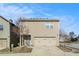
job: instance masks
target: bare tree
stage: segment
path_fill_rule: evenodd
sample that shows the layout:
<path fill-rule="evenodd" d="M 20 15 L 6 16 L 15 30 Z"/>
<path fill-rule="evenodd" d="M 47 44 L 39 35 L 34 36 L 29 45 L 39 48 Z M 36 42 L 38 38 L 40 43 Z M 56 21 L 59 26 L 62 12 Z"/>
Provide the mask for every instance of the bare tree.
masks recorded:
<path fill-rule="evenodd" d="M 69 38 L 69 36 L 64 30 L 60 29 L 60 35 L 59 33 L 60 41 L 70 41 Z"/>
<path fill-rule="evenodd" d="M 25 37 L 24 39 L 25 35 L 27 35 L 25 36 L 29 35 L 29 30 L 28 26 L 22 23 L 21 20 L 25 20 L 25 18 L 21 18 L 21 16 L 18 20 L 17 18 L 16 25 L 19 27 L 20 31 L 20 46 L 23 45 L 24 45 L 24 41 Z M 22 41 L 23 43 L 21 43 Z M 27 39 L 27 38 L 26 37 L 26 39 Z"/>

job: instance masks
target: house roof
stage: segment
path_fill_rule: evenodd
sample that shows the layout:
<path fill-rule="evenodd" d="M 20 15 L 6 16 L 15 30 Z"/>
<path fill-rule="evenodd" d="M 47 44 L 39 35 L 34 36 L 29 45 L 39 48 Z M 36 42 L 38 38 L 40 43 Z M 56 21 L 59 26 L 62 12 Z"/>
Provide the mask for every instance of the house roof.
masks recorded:
<path fill-rule="evenodd" d="M 42 18 L 31 18 L 27 19 L 23 19 L 19 21 L 21 22 L 59 22 L 59 20 L 54 19 Z"/>
<path fill-rule="evenodd" d="M 13 24 L 13 23 L 9 21 L 2 16 L 0 16 L 0 18 L 1 18 L 8 22 Z"/>
<path fill-rule="evenodd" d="M 2 16 L 0 16 L 0 18 L 1 18 L 7 22 L 11 24 L 16 27 L 17 27 L 15 24 L 9 21 L 5 18 Z"/>

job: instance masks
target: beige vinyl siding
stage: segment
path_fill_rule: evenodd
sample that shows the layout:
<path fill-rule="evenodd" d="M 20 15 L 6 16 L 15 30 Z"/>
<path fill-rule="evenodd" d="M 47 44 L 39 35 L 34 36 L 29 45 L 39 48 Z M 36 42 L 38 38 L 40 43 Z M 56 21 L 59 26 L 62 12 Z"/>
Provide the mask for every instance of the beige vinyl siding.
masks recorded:
<path fill-rule="evenodd" d="M 9 22 L 5 21 L 4 19 L 0 18 L 0 25 L 3 25 L 3 30 L 0 30 L 0 38 L 2 38 L 2 39 L 0 39 L 0 40 L 3 40 L 2 42 L 4 45 L 5 46 L 5 44 L 6 44 L 7 47 L 9 47 L 9 44 L 10 44 L 10 25 Z M 3 39 L 6 38 L 6 41 L 4 42 L 4 40 Z M 6 43 L 5 43 L 6 42 Z"/>
<path fill-rule="evenodd" d="M 27 31 L 27 29 L 29 29 L 28 33 L 29 31 L 29 35 L 31 35 L 31 39 L 32 39 L 33 46 L 41 46 L 45 45 L 46 43 L 47 47 L 48 45 L 53 46 L 58 46 L 59 44 L 59 22 L 52 21 L 50 22 L 43 22 L 45 21 L 41 22 L 43 21 L 38 22 L 32 21 L 34 22 L 29 22 L 25 21 L 27 22 L 21 22 L 25 29 L 23 32 L 24 34 L 28 34 Z M 46 26 L 46 24 L 52 24 L 53 26 L 53 28 L 52 29 L 48 29 Z M 46 40 L 46 41 L 42 38 L 34 38 L 36 37 L 51 37 L 49 38 L 45 38 Z M 54 37 L 54 38 L 50 38 L 52 37 Z M 51 41 L 51 43 L 48 42 Z M 39 42 L 40 40 L 40 44 Z M 43 43 L 45 42 L 45 44 Z M 49 19 L 49 21 L 50 21 L 50 20 Z"/>

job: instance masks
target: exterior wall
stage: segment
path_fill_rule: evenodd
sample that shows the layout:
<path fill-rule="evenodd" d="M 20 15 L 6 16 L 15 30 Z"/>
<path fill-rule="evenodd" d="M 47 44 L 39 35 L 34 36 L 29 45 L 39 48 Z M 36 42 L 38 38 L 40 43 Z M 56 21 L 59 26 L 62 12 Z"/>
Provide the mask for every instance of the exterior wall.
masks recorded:
<path fill-rule="evenodd" d="M 34 46 L 37 47 L 41 47 L 39 48 L 46 47 L 47 48 L 57 46 L 57 39 L 55 38 L 35 38 L 34 41 Z"/>
<path fill-rule="evenodd" d="M 3 25 L 3 30 L 0 31 L 0 38 L 7 38 L 7 42 L 6 40 L 7 43 L 7 47 L 9 48 L 10 42 L 10 24 L 4 20 L 5 19 L 0 18 L 0 25 Z M 5 42 L 4 41 L 4 43 L 5 43 Z"/>
<path fill-rule="evenodd" d="M 34 44 L 35 37 L 54 37 L 56 39 L 57 45 L 58 47 L 59 43 L 59 22 L 52 22 L 54 21 L 50 22 L 41 22 L 43 21 L 39 22 L 34 22 L 36 21 L 32 22 L 22 22 L 20 23 L 24 26 L 25 30 L 23 30 L 24 35 L 25 34 L 28 34 L 31 35 L 32 43 Z M 53 25 L 53 29 L 48 29 L 46 26 L 46 24 L 52 24 Z M 27 32 L 28 32 L 29 33 L 27 33 Z"/>

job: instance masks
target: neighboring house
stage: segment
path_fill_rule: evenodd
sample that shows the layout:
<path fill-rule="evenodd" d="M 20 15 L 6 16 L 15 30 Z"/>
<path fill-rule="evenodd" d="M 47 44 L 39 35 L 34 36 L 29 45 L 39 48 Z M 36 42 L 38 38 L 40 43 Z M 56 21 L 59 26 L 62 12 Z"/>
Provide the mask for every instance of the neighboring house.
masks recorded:
<path fill-rule="evenodd" d="M 40 18 L 35 18 L 31 19 L 24 19 L 20 20 L 20 43 L 21 47 L 23 45 L 31 46 L 32 45 L 34 47 L 41 47 L 39 48 L 44 47 L 49 47 L 58 46 L 59 44 L 59 20 L 50 19 Z"/>
<path fill-rule="evenodd" d="M 12 46 L 14 47 L 18 46 L 19 40 L 19 28 L 11 22 L 5 19 L 4 17 L 0 16 L 0 49 L 10 48 L 10 51 Z"/>

